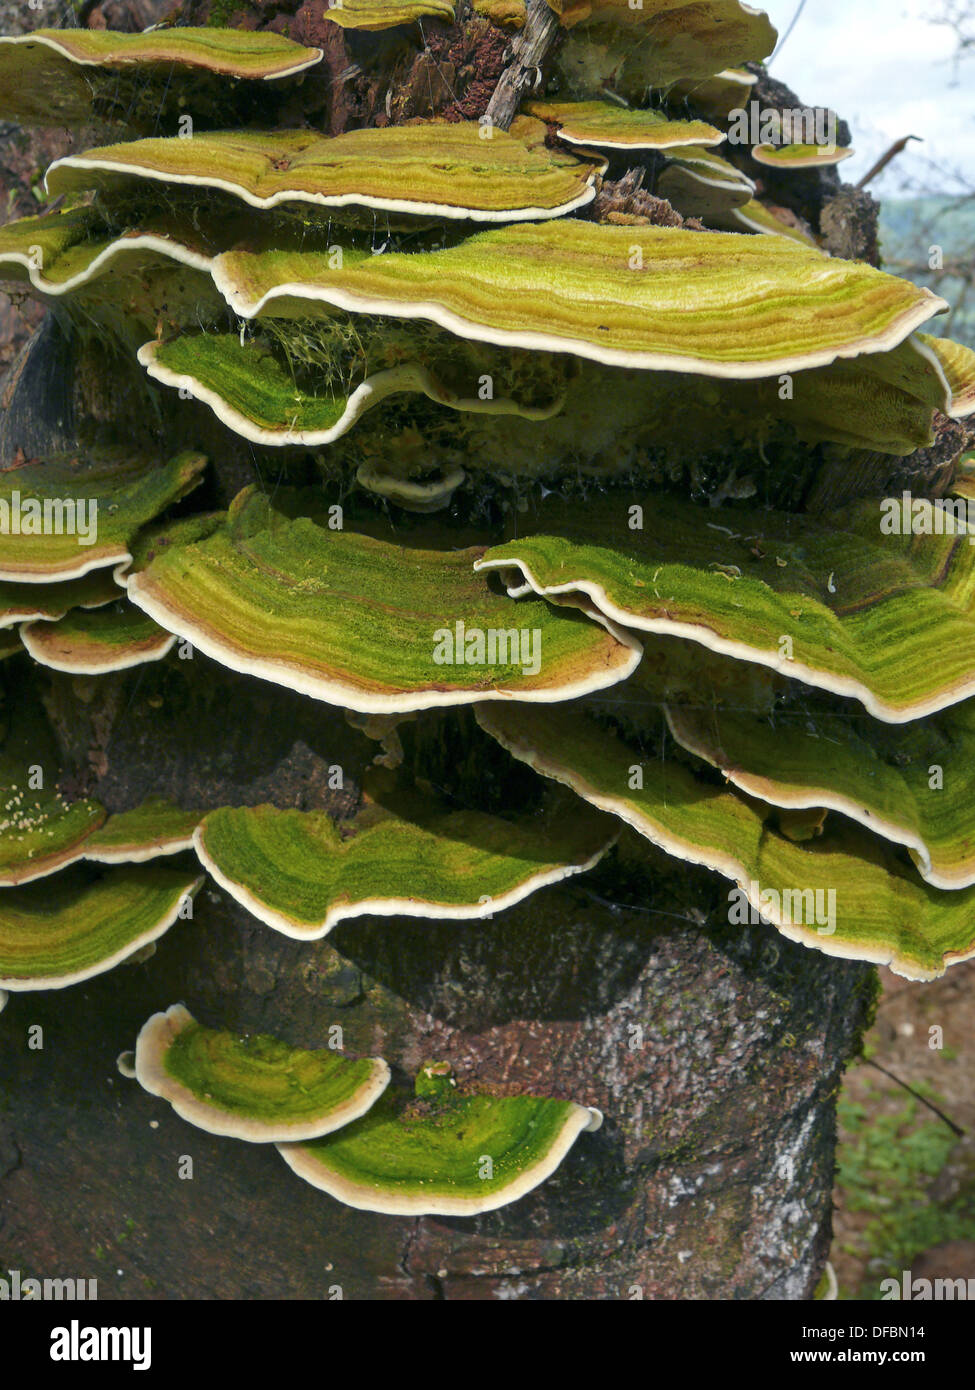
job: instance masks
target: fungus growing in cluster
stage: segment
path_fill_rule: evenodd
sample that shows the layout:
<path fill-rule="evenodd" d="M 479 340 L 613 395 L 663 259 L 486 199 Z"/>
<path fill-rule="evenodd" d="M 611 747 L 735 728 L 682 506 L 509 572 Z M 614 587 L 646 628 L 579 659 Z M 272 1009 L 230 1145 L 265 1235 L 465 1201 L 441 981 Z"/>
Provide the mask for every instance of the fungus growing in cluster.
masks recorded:
<path fill-rule="evenodd" d="M 597 1110 L 569 1102 L 526 1095 L 506 1097 L 468 1091 L 457 1086 L 444 1063 L 432 1063 L 422 1068 L 416 1079 L 414 1098 L 390 1091 L 361 1119 L 332 1135 L 309 1143 L 279 1145 L 282 1156 L 296 1174 L 346 1205 L 363 1210 L 402 1215 L 472 1216 L 511 1204 L 546 1180 L 557 1169 L 581 1133 L 597 1129 L 603 1118 Z"/>
<path fill-rule="evenodd" d="M 736 0 L 479 1 L 456 16 L 450 0 L 349 0 L 302 18 L 328 35 L 328 70 L 299 79 L 323 54 L 270 33 L 170 27 L 142 35 L 43 31 L 0 46 L 0 78 L 19 62 L 27 79 L 0 94 L 0 109 L 114 132 L 51 165 L 45 186 L 60 205 L 0 229 L 0 277 L 51 308 L 64 351 L 78 343 L 80 436 L 127 450 L 28 459 L 29 443 L 0 474 L 0 652 L 5 700 L 0 761 L 0 992 L 56 989 L 149 957 L 209 874 L 228 912 L 272 927 L 275 973 L 342 922 L 371 916 L 378 958 L 411 936 L 401 920 L 445 921 L 494 952 L 490 919 L 538 893 L 524 913 L 538 929 L 546 888 L 592 870 L 626 873 L 664 918 L 657 852 L 724 876 L 731 924 L 767 924 L 805 947 L 928 980 L 975 954 L 975 853 L 967 824 L 975 781 L 975 545 L 963 513 L 975 476 L 947 457 L 971 447 L 975 351 L 921 331 L 950 306 L 931 290 L 838 255 L 822 207 L 850 150 L 772 145 L 717 154 L 731 110 L 746 104 L 776 35 L 765 16 Z M 206 1027 L 181 1003 L 151 1017 L 117 1067 L 207 1132 L 276 1145 L 295 1173 L 353 1208 L 403 1215 L 473 1216 L 512 1203 L 551 1175 L 599 1112 L 512 1080 L 506 1044 L 471 1048 L 470 1084 L 456 1084 L 445 1062 L 423 1066 L 410 1093 L 392 1078 L 427 1053 L 423 1028 L 467 1065 L 468 1040 L 524 1021 L 462 1002 L 449 1020 L 401 989 L 403 1028 L 375 1005 L 386 984 L 375 971 L 349 1018 L 390 1060 L 298 1048 L 247 1026 Z M 184 775 L 183 744 L 157 781 L 188 804 L 137 799 L 122 749 L 159 750 L 152 710 L 180 737 L 245 711 L 249 677 L 255 735 L 274 729 L 247 776 L 216 748 Z M 863 477 L 917 478 L 931 493 L 927 531 L 864 495 Z M 295 695 L 325 702 L 321 743 L 280 761 Z M 209 442 L 215 466 L 199 503 L 204 455 L 143 456 L 144 439 Z M 325 741 L 354 744 L 335 799 Z M 179 640 L 201 658 L 109 678 L 165 656 Z M 460 957 L 465 991 L 494 956 Z M 840 474 L 853 499 L 829 512 L 829 484 Z M 505 68 L 494 94 L 482 89 L 481 63 Z M 26 767 L 44 763 L 45 791 L 29 788 Z M 555 44 L 531 61 L 538 23 Z M 952 762 L 954 773 L 934 793 L 931 772 Z"/>
<path fill-rule="evenodd" d="M 351 825 L 336 825 L 325 811 L 278 810 L 269 806 L 211 811 L 196 831 L 195 844 L 200 861 L 217 883 L 262 922 L 287 935 L 303 940 L 322 938 L 340 921 L 364 915 L 465 920 L 483 919 L 510 907 L 541 888 L 592 868 L 614 844 L 617 828 L 603 816 L 571 812 L 563 798 L 550 802 L 544 817 L 535 811 L 509 820 L 472 810 L 450 810 L 431 799 L 397 789 L 378 773 L 369 778 L 373 796 Z"/>
<path fill-rule="evenodd" d="M 475 713 L 480 725 L 517 759 L 568 787 L 597 808 L 616 815 L 641 836 L 674 857 L 715 871 L 737 883 L 738 915 L 730 921 L 769 920 L 785 937 L 828 954 L 882 964 L 909 979 L 926 980 L 942 975 L 947 966 L 975 956 L 975 932 L 972 927 L 975 887 L 944 894 L 920 882 L 883 843 L 857 827 L 835 828 L 812 841 L 797 841 L 771 828 L 772 807 L 717 787 L 675 759 L 645 761 L 641 787 L 632 784 L 633 748 L 579 711 L 479 706 Z"/>
<path fill-rule="evenodd" d="M 554 701 L 604 688 L 629 675 L 640 659 L 639 643 L 610 623 L 598 624 L 535 599 L 515 608 L 473 571 L 479 550 L 423 551 L 344 530 L 335 532 L 305 517 L 290 519 L 251 488 L 238 495 L 224 525 L 199 543 L 169 546 L 128 579 L 128 598 L 157 622 L 223 664 L 326 701 L 364 712 L 399 712 L 468 703 L 488 698 Z"/>
<path fill-rule="evenodd" d="M 562 596 L 585 595 L 610 621 L 633 630 L 686 637 L 716 652 L 759 663 L 832 693 L 856 697 L 875 718 L 896 724 L 929 715 L 975 694 L 975 621 L 973 577 L 975 547 L 957 544 L 966 527 L 946 514 L 943 531 L 917 547 L 912 534 L 881 534 L 878 503 L 860 502 L 847 508 L 839 519 L 816 520 L 793 514 L 736 510 L 733 527 L 702 526 L 699 509 L 662 493 L 653 499 L 654 529 L 630 531 L 625 512 L 612 497 L 590 502 L 582 515 L 553 501 L 539 509 L 535 532 L 488 549 L 475 568 L 516 574 L 513 593 L 531 592 L 558 601 Z"/>
<path fill-rule="evenodd" d="M 389 1066 L 380 1058 L 351 1059 L 329 1048 L 312 1051 L 294 1048 L 266 1034 L 238 1034 L 202 1026 L 181 1003 L 153 1015 L 140 1031 L 135 1048 L 134 1076 L 145 1090 L 168 1101 L 181 1118 L 210 1133 L 255 1142 L 298 1142 L 323 1136 L 358 1119 L 371 1109 L 390 1083 Z"/>
<path fill-rule="evenodd" d="M 938 888 L 955 890 L 975 884 L 975 846 L 970 835 L 970 808 L 975 791 L 975 712 L 964 701 L 932 719 L 893 727 L 856 717 L 856 711 L 824 709 L 819 716 L 807 714 L 801 724 L 782 713 L 772 726 L 766 712 L 675 703 L 667 706 L 668 727 L 680 746 L 719 769 L 730 783 L 749 795 L 790 811 L 827 810 L 845 815 L 893 843 L 906 846 L 925 881 Z M 955 764 L 952 777 L 932 787 L 932 768 Z"/>

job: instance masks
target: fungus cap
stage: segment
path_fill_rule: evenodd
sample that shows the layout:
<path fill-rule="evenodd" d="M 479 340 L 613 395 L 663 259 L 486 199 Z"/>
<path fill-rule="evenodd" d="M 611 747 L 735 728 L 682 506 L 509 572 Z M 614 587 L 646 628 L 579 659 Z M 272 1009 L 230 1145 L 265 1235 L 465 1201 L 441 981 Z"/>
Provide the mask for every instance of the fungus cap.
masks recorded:
<path fill-rule="evenodd" d="M 136 186 L 145 181 L 223 191 L 260 210 L 297 202 L 328 208 L 365 208 L 417 216 L 495 222 L 528 221 L 562 216 L 586 205 L 595 197 L 594 177 L 603 164 L 545 148 L 543 123 L 519 116 L 508 130 L 494 129 L 487 140 L 479 123 L 429 121 L 408 125 L 356 129 L 331 138 L 306 129 L 269 133 L 244 130 L 197 134 L 193 139 L 149 139 L 93 149 L 54 161 L 46 175 L 46 188 L 53 195 L 94 188 L 105 191 Z"/>
<path fill-rule="evenodd" d="M 367 1116 L 335 1134 L 307 1144 L 278 1146 L 283 1158 L 298 1176 L 350 1207 L 389 1214 L 471 1216 L 510 1205 L 552 1175 L 582 1132 L 599 1128 L 600 1112 L 571 1102 L 527 1096 L 511 1097 L 459 1093 L 440 1063 L 426 1067 L 417 1080 L 418 1101 L 387 1093 Z"/>
<path fill-rule="evenodd" d="M 362 313 L 429 320 L 461 337 L 499 345 L 573 354 L 605 364 L 743 379 L 772 376 L 892 348 L 948 305 L 928 291 L 859 263 L 830 258 L 789 240 L 655 227 L 613 226 L 567 220 L 484 231 L 440 251 L 375 255 L 336 269 L 318 253 L 224 253 L 213 261 L 214 283 L 231 308 L 244 319 L 272 313 L 310 312 L 315 303 Z M 637 248 L 642 268 L 632 268 Z"/>
<path fill-rule="evenodd" d="M 182 1004 L 153 1015 L 140 1031 L 135 1048 L 135 1077 L 145 1090 L 168 1101 L 180 1117 L 209 1133 L 262 1143 L 309 1140 L 325 1135 L 361 1117 L 373 1106 L 389 1084 L 390 1070 L 382 1058 L 350 1059 L 329 1048 L 313 1051 L 291 1047 L 268 1035 L 239 1035 L 201 1026 Z"/>
<path fill-rule="evenodd" d="M 349 531 L 331 531 L 306 518 L 290 519 L 250 488 L 237 497 L 225 525 L 198 543 L 169 546 L 128 579 L 128 597 L 149 616 L 222 664 L 329 702 L 368 713 L 396 713 L 489 699 L 561 700 L 611 685 L 635 670 L 641 651 L 638 641 L 607 624 L 564 612 L 540 601 L 514 606 L 472 571 L 480 551 L 417 551 Z"/>
<path fill-rule="evenodd" d="M 364 915 L 463 920 L 483 919 L 512 906 L 541 888 L 592 868 L 615 843 L 615 826 L 601 816 L 579 815 L 559 801 L 541 819 L 536 811 L 511 821 L 473 810 L 449 810 L 433 801 L 386 794 L 383 804 L 368 806 L 350 826 L 338 827 L 324 811 L 278 810 L 270 806 L 218 810 L 205 817 L 194 838 L 199 860 L 218 884 L 262 922 L 288 936 L 303 940 L 323 938 L 339 921 Z"/>
<path fill-rule="evenodd" d="M 165 933 L 185 911 L 185 906 L 201 886 L 203 879 L 161 864 L 115 868 L 97 878 L 76 869 L 39 883 L 0 892 L 0 987 L 12 992 L 62 988 L 104 973 Z"/>
<path fill-rule="evenodd" d="M 804 515 L 742 510 L 728 513 L 729 527 L 705 520 L 702 509 L 663 493 L 645 499 L 655 526 L 641 533 L 627 528 L 626 509 L 613 497 L 591 498 L 581 516 L 550 502 L 538 510 L 533 533 L 489 549 L 474 568 L 520 574 L 509 593 L 533 592 L 554 600 L 583 593 L 612 622 L 641 631 L 685 637 L 717 652 L 758 663 L 825 690 L 858 699 L 874 717 L 891 723 L 907 722 L 949 707 L 975 693 L 975 546 L 968 543 L 968 527 L 949 514 L 932 512 L 934 534 L 915 536 L 893 504 L 883 509 L 873 500 L 851 504 L 841 516 L 814 520 Z"/>
<path fill-rule="evenodd" d="M 770 921 L 785 937 L 829 955 L 886 965 L 907 979 L 926 980 L 940 977 L 948 966 L 975 956 L 975 888 L 943 893 L 919 882 L 882 843 L 856 826 L 797 844 L 769 827 L 770 807 L 714 785 L 674 759 L 642 761 L 643 785 L 635 790 L 630 774 L 636 750 L 577 710 L 563 708 L 541 714 L 527 707 L 478 707 L 475 711 L 479 724 L 516 758 L 566 786 L 600 809 L 615 814 L 645 839 L 675 857 L 715 871 L 736 882 L 740 900 L 751 912 Z"/>
<path fill-rule="evenodd" d="M 38 663 L 56 670 L 78 675 L 101 675 L 124 670 L 163 659 L 176 643 L 176 637 L 160 627 L 142 612 L 121 598 L 116 604 L 91 610 L 75 610 L 56 622 L 42 621 L 26 624 L 20 629 L 21 640 L 29 655 Z"/>

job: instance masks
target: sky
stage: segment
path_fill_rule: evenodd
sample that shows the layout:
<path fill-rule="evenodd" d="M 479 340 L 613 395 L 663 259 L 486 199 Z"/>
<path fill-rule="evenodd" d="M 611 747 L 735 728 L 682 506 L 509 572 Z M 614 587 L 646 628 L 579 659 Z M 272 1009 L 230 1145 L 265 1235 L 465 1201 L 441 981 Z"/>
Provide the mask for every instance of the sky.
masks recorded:
<path fill-rule="evenodd" d="M 771 73 L 791 87 L 804 105 L 831 107 L 850 124 L 857 154 L 842 166 L 843 180 L 855 183 L 896 139 L 909 134 L 923 137 L 923 145 L 911 145 L 871 186 L 871 191 L 888 198 L 919 191 L 958 192 L 957 173 L 975 187 L 975 52 L 959 65 L 954 62 L 955 42 L 951 29 L 930 23 L 930 15 L 940 10 L 937 0 L 808 0 L 793 32 L 769 65 Z M 765 10 L 783 37 L 800 0 L 751 0 L 752 5 Z M 905 183 L 924 184 L 924 188 L 904 187 Z"/>

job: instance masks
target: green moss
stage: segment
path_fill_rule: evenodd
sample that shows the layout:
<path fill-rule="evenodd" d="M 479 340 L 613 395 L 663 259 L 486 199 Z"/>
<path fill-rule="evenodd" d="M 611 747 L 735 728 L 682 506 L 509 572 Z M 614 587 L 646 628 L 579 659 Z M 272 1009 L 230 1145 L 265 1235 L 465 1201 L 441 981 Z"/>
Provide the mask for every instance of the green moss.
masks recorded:
<path fill-rule="evenodd" d="M 868 1103 L 879 1094 L 875 1088 L 867 1088 L 867 1105 L 841 1097 L 838 1110 L 843 1136 L 839 1147 L 837 1180 L 846 1210 L 869 1215 L 863 1232 L 852 1245 L 852 1253 L 869 1262 L 870 1274 L 859 1290 L 841 1290 L 841 1297 L 880 1300 L 882 1278 L 898 1278 L 920 1252 L 947 1240 L 975 1240 L 975 1194 L 968 1192 L 941 1207 L 933 1204 L 928 1193 L 931 1182 L 941 1170 L 956 1141 L 953 1132 L 909 1095 L 903 1107 L 889 1114 Z"/>

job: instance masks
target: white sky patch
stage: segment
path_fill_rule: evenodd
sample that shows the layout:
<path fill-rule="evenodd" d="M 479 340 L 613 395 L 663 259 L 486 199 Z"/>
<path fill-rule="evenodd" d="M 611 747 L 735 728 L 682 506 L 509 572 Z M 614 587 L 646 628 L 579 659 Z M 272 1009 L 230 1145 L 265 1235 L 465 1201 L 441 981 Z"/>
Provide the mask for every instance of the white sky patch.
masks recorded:
<path fill-rule="evenodd" d="M 924 191 L 959 191 L 959 180 L 975 185 L 975 56 L 955 65 L 955 37 L 948 27 L 931 23 L 930 16 L 938 11 L 936 0 L 806 0 L 805 10 L 779 56 L 769 62 L 772 74 L 789 85 L 804 104 L 829 106 L 850 123 L 856 155 L 840 170 L 843 181 L 856 183 L 892 142 L 909 133 L 923 138 L 924 145 L 911 145 L 870 187 L 876 195 L 890 197 Z M 755 0 L 769 15 L 782 37 L 796 12 L 800 0 Z"/>

